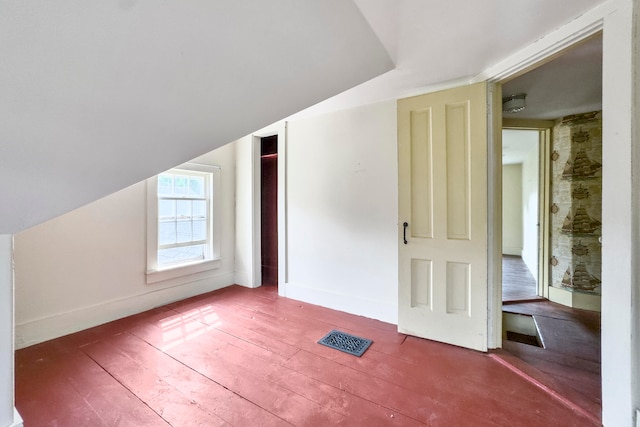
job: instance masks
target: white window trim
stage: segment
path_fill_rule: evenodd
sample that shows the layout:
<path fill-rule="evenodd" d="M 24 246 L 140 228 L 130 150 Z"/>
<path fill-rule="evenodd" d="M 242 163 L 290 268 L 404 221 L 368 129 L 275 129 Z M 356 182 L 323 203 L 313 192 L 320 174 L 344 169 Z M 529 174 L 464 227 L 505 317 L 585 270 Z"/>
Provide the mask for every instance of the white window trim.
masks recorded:
<path fill-rule="evenodd" d="M 147 257 L 146 280 L 147 284 L 155 283 L 197 273 L 219 268 L 221 263 L 221 207 L 220 203 L 221 197 L 220 167 L 216 166 L 193 163 L 187 163 L 173 169 L 178 170 L 206 172 L 212 174 L 211 193 L 211 216 L 213 220 L 210 228 L 212 243 L 211 258 L 173 266 L 159 267 L 157 262 L 158 240 L 158 202 L 157 189 L 158 177 L 155 176 L 146 181 L 147 191 Z"/>

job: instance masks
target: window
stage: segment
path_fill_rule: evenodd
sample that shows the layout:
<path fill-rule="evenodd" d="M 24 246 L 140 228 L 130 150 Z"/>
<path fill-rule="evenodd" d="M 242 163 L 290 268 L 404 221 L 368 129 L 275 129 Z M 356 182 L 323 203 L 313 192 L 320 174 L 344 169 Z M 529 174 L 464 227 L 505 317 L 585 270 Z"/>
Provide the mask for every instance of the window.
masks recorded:
<path fill-rule="evenodd" d="M 217 204 L 214 199 L 219 185 L 219 168 L 211 166 L 188 164 L 180 168 L 167 171 L 149 180 L 147 184 L 148 201 L 147 238 L 148 243 L 147 254 L 147 282 L 150 283 L 217 268 L 219 259 L 219 216 L 216 211 Z"/>

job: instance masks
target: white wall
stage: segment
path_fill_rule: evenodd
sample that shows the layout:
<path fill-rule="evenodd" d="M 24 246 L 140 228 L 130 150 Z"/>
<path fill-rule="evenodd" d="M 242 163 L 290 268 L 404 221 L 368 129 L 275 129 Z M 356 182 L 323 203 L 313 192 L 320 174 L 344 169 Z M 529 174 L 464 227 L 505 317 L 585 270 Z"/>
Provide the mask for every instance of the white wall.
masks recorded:
<path fill-rule="evenodd" d="M 523 234 L 522 257 L 524 262 L 527 266 L 535 279 L 538 280 L 538 249 L 539 231 L 538 227 L 539 219 L 539 151 L 537 143 L 529 152 L 522 166 L 522 196 Z M 537 139 L 537 131 L 534 132 Z"/>
<path fill-rule="evenodd" d="M 13 417 L 14 392 L 13 390 L 14 374 L 13 351 L 13 289 L 14 285 L 13 281 L 12 258 L 12 235 L 0 235 L 0 301 L 1 305 L 0 310 L 0 348 L 10 350 L 0 353 L 0 395 L 2 398 L 0 402 L 0 426 L 6 426 L 12 423 Z"/>
<path fill-rule="evenodd" d="M 502 166 L 502 253 L 508 255 L 514 255 L 521 256 L 523 247 L 523 223 L 522 164 L 511 164 Z"/>
<path fill-rule="evenodd" d="M 16 346 L 22 347 L 100 324 L 164 304 L 232 284 L 234 267 L 235 215 L 234 191 L 235 183 L 235 145 L 229 144 L 194 161 L 221 166 L 223 216 L 222 239 L 222 261 L 219 269 L 152 284 L 146 284 L 146 182 L 139 183 L 81 208 L 15 235 L 16 301 Z"/>
<path fill-rule="evenodd" d="M 288 126 L 287 159 L 288 282 L 286 286 L 286 296 L 293 298 L 397 324 L 398 249 L 397 214 L 397 169 L 396 104 L 394 100 L 349 110 L 290 122 Z"/>
<path fill-rule="evenodd" d="M 258 233 L 254 221 L 254 198 L 253 191 L 255 174 L 253 137 L 249 135 L 235 142 L 236 148 L 236 214 L 235 257 L 235 283 L 247 287 L 255 287 L 257 280 L 255 266 L 256 247 L 255 240 Z"/>
<path fill-rule="evenodd" d="M 634 279 L 631 284 L 631 329 L 632 333 L 631 352 L 632 365 L 630 371 L 632 393 L 631 400 L 632 407 L 636 412 L 636 427 L 640 422 L 640 309 L 640 252 L 640 240 L 636 237 L 640 235 L 640 186 L 640 150 L 634 149 L 640 140 L 640 113 L 637 103 L 634 103 L 632 119 L 632 167 L 633 173 L 632 192 L 635 196 L 632 201 L 632 214 L 631 235 L 633 255 L 632 262 L 632 274 Z M 633 59 L 632 69 L 635 83 L 632 93 L 632 100 L 640 99 L 640 86 L 637 82 L 637 76 L 640 71 L 640 6 L 635 1 L 633 14 L 634 22 L 634 35 L 632 47 Z"/>
<path fill-rule="evenodd" d="M 14 290 L 13 253 L 13 235 L 0 235 L 0 348 L 4 350 L 0 354 L 0 426 L 17 427 L 22 425 L 22 421 L 14 406 Z"/>
<path fill-rule="evenodd" d="M 603 56 L 603 159 L 602 244 L 602 377 L 603 425 L 607 427 L 631 426 L 635 411 L 640 403 L 640 387 L 637 376 L 640 357 L 636 343 L 638 339 L 638 320 L 640 312 L 633 302 L 639 286 L 636 268 L 640 260 L 640 254 L 637 245 L 639 212 L 633 208 L 638 206 L 640 184 L 637 180 L 640 164 L 632 135 L 633 130 L 639 123 L 634 91 L 637 74 L 633 66 L 633 55 L 640 54 L 637 43 L 633 37 L 633 5 L 638 2 L 629 0 L 614 1 L 615 10 L 604 19 Z"/>

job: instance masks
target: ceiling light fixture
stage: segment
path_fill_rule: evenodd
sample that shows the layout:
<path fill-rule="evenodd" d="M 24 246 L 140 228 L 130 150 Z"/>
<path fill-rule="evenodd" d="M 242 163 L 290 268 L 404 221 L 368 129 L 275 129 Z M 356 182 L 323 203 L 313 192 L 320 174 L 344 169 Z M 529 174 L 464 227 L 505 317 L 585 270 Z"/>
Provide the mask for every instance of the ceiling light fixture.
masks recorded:
<path fill-rule="evenodd" d="M 514 94 L 503 98 L 503 113 L 516 113 L 521 111 L 525 109 L 526 105 L 525 100 L 527 94 L 522 93 L 518 94 Z"/>

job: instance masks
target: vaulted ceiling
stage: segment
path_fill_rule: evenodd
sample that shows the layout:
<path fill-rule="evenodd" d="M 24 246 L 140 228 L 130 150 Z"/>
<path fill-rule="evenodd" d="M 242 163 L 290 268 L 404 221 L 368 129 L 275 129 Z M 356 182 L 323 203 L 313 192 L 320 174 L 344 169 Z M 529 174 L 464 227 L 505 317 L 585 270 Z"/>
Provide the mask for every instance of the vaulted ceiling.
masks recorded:
<path fill-rule="evenodd" d="M 602 0 L 539 0 L 535 2 L 504 0 L 450 0 L 446 1 L 402 0 L 275 0 L 267 1 L 235 0 L 123 0 L 107 2 L 23 0 L 0 5 L 0 195 L 0 233 L 14 233 L 116 191 L 320 102 L 306 114 L 414 94 L 447 82 L 466 80 L 599 4 Z"/>

